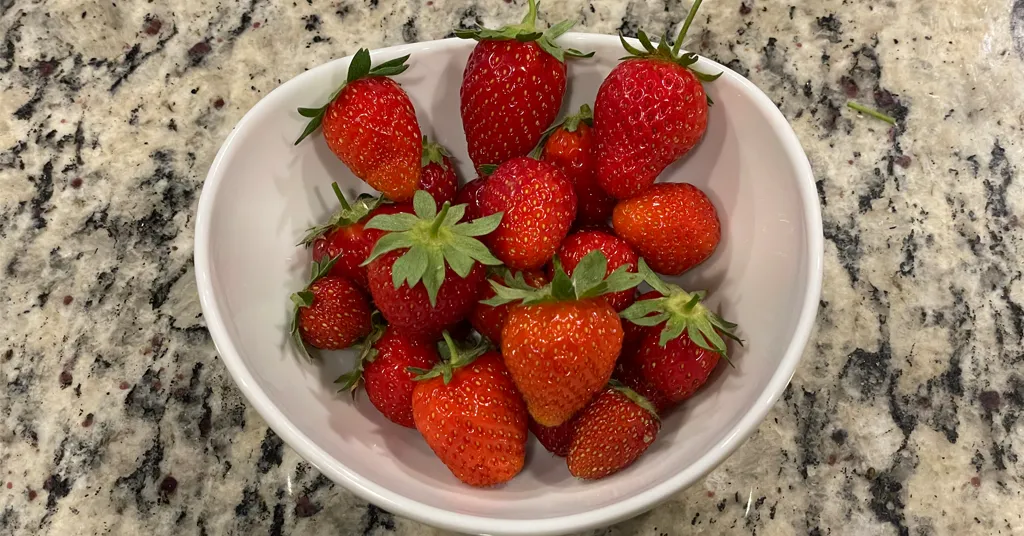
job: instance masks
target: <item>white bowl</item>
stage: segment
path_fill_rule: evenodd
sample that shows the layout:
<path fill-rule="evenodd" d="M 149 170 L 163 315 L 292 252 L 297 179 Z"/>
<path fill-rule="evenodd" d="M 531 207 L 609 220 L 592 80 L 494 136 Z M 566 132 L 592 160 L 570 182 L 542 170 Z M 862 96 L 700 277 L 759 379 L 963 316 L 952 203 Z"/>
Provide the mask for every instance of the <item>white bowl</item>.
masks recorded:
<path fill-rule="evenodd" d="M 734 370 L 722 365 L 702 393 L 665 418 L 659 439 L 632 468 L 594 483 L 571 478 L 562 459 L 548 454 L 531 438 L 526 469 L 509 484 L 493 489 L 473 489 L 457 481 L 414 431 L 389 423 L 362 395 L 356 403 L 337 393 L 332 381 L 352 363 L 349 352 L 325 355 L 320 366 L 302 361 L 288 344 L 289 294 L 304 285 L 310 253 L 294 245 L 308 226 L 321 221 L 337 207 L 329 185 L 336 180 L 350 193 L 368 191 L 329 150 L 318 134 L 296 147 L 292 143 L 305 125 L 295 110 L 300 106 L 319 106 L 344 79 L 350 58 L 342 58 L 299 75 L 270 93 L 242 118 L 219 151 L 206 180 L 199 205 L 195 243 L 196 276 L 205 319 L 221 357 L 243 393 L 284 441 L 331 479 L 386 510 L 445 529 L 488 534 L 554 534 L 606 525 L 641 513 L 698 480 L 731 454 L 756 428 L 784 390 L 799 361 L 817 312 L 822 274 L 823 239 L 818 199 L 809 164 L 792 130 L 770 99 L 744 78 L 705 58 L 697 65 L 705 72 L 725 71 L 722 78 L 706 86 L 714 101 L 706 138 L 687 158 L 666 170 L 661 181 L 689 181 L 706 191 L 717 207 L 723 226 L 723 240 L 713 258 L 680 280 L 690 289 L 710 289 L 710 301 L 726 318 L 738 322 L 747 347 L 734 349 Z M 453 151 L 463 181 L 473 177 L 459 115 L 459 91 L 463 70 L 474 42 L 451 39 L 381 49 L 372 54 L 374 63 L 411 53 L 411 68 L 398 78 L 416 107 L 422 130 Z M 617 37 L 570 33 L 560 40 L 564 45 L 597 52 L 593 59 L 569 59 L 569 87 L 563 113 L 592 102 L 602 81 L 623 54 Z"/>

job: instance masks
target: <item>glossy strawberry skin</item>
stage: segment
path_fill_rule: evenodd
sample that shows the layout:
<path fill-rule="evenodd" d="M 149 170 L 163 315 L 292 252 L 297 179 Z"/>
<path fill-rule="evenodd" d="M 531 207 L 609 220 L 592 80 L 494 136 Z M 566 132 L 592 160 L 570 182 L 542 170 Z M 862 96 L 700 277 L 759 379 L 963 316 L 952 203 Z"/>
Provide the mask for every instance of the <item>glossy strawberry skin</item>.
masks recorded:
<path fill-rule="evenodd" d="M 497 352 L 488 352 L 467 366 L 455 369 L 450 382 L 446 386 L 440 377 L 418 382 L 413 394 L 413 414 L 416 427 L 434 452 L 459 480 L 470 485 L 480 487 L 490 486 L 506 482 L 520 472 L 525 462 L 525 447 L 528 436 L 526 408 Z"/>
<path fill-rule="evenodd" d="M 648 328 L 634 358 L 644 377 L 658 392 L 674 403 L 679 403 L 691 397 L 705 384 L 719 362 L 720 354 L 699 347 L 685 334 L 667 342 L 665 348 L 659 345 L 662 325 Z"/>
<path fill-rule="evenodd" d="M 615 311 L 603 299 L 590 299 L 570 302 L 554 302 L 515 306 L 509 315 L 502 333 L 502 354 L 516 384 L 525 399 L 531 415 L 539 424 L 551 427 L 564 423 L 589 402 L 593 395 L 607 384 L 621 349 L 623 334 L 621 323 Z"/>
<path fill-rule="evenodd" d="M 403 212 L 412 213 L 412 207 L 405 204 L 386 204 L 378 207 L 359 222 L 338 228 L 316 239 L 313 244 L 313 261 L 320 262 L 330 258 L 339 257 L 330 271 L 331 276 L 348 278 L 367 292 L 369 289 L 365 267 L 361 265 L 368 257 L 377 241 L 385 232 L 380 230 L 364 228 L 365 223 L 377 215 Z"/>
<path fill-rule="evenodd" d="M 374 346 L 376 354 L 372 361 L 365 364 L 362 377 L 367 395 L 372 404 L 391 421 L 406 427 L 415 428 L 412 409 L 412 397 L 416 383 L 413 379 L 414 375 L 407 370 L 412 367 L 428 370 L 436 364 L 439 358 L 435 342 L 430 338 L 419 336 L 409 336 L 389 326 Z"/>
<path fill-rule="evenodd" d="M 501 164 L 514 158 L 527 155 L 538 143 L 543 133 L 554 121 L 559 111 L 566 88 L 566 65 L 542 49 L 537 42 L 520 42 L 516 40 L 496 40 L 484 39 L 477 44 L 470 55 L 464 72 L 460 95 L 461 99 L 461 114 L 468 144 L 469 155 L 476 168 L 486 164 Z"/>
<path fill-rule="evenodd" d="M 445 279 L 439 289 L 435 307 L 430 305 L 426 289 L 421 282 L 411 289 L 404 283 L 396 290 L 392 280 L 392 268 L 396 260 L 408 250 L 400 249 L 385 254 L 371 262 L 368 267 L 368 276 L 370 291 L 375 303 L 388 323 L 411 334 L 437 336 L 445 329 L 456 324 L 466 316 L 479 299 L 486 273 L 483 267 L 477 263 L 466 278 L 462 278 L 447 266 Z"/>
<path fill-rule="evenodd" d="M 407 95 L 396 82 L 386 77 L 372 76 L 351 82 L 343 88 L 336 99 L 329 104 L 322 122 L 323 133 L 330 150 L 343 161 L 355 175 L 392 200 L 399 202 L 411 199 L 420 181 L 422 145 L 420 130 L 413 106 Z"/>
<path fill-rule="evenodd" d="M 539 424 L 531 418 L 529 421 L 529 430 L 535 436 L 545 449 L 559 457 L 567 457 L 574 434 L 575 419 L 571 419 L 560 425 L 555 427 L 546 427 Z"/>
<path fill-rule="evenodd" d="M 506 320 L 514 303 L 504 304 L 497 307 L 477 302 L 468 317 L 474 329 L 500 347 L 501 335 Z M 524 278 L 527 283 L 535 288 L 543 287 L 550 279 L 543 270 L 524 271 Z M 496 295 L 489 283 L 485 283 L 480 296 L 480 301 L 488 300 Z M 491 275 L 487 278 L 503 284 L 503 279 L 497 275 Z"/>
<path fill-rule="evenodd" d="M 458 181 L 454 167 L 447 156 L 442 156 L 443 166 L 431 161 L 423 168 L 418 188 L 427 191 L 433 198 L 439 210 L 445 202 L 453 202 L 457 193 Z"/>
<path fill-rule="evenodd" d="M 314 347 L 327 350 L 340 350 L 350 346 L 369 333 L 371 329 L 371 312 L 369 304 L 362 292 L 355 284 L 344 278 L 328 276 L 313 282 L 309 289 L 313 296 L 312 304 L 307 307 L 300 307 L 298 314 L 300 332 L 303 340 Z"/>
<path fill-rule="evenodd" d="M 494 255 L 513 270 L 529 270 L 539 268 L 550 260 L 567 234 L 575 217 L 577 201 L 575 192 L 563 173 L 550 164 L 524 157 L 511 160 L 500 166 L 487 180 L 486 185 L 479 194 L 482 212 L 485 216 L 500 212 L 504 213 L 499 227 L 483 239 Z"/>
<path fill-rule="evenodd" d="M 660 391 L 657 386 L 645 377 L 641 366 L 637 360 L 636 355 L 639 350 L 639 342 L 633 347 L 624 344 L 624 349 L 617 363 L 613 377 L 617 379 L 623 384 L 647 399 L 655 408 L 660 416 L 677 404 L 667 396 Z M 643 337 L 650 328 L 637 326 L 641 331 L 641 342 Z M 630 322 L 624 321 L 624 327 Z"/>
<path fill-rule="evenodd" d="M 708 259 L 716 249 L 721 237 L 721 228 L 715 207 L 704 193 L 693 185 L 681 183 L 661 183 L 653 186 L 639 196 L 619 202 L 613 213 L 613 226 L 616 234 L 628 242 L 646 261 L 654 271 L 668 275 L 679 275 Z"/>
<path fill-rule="evenodd" d="M 575 223 L 576 227 L 606 224 L 612 213 L 616 200 L 606 193 L 598 183 L 596 171 L 596 152 L 592 127 L 582 122 L 576 126 L 576 131 L 570 132 L 563 127 L 559 127 L 550 135 L 545 143 L 542 159 L 558 167 L 573 184 L 577 197 L 578 205 Z"/>
<path fill-rule="evenodd" d="M 631 246 L 623 240 L 611 234 L 599 231 L 584 231 L 569 235 L 563 242 L 557 254 L 567 274 L 571 276 L 578 264 L 585 255 L 595 250 L 600 250 L 605 256 L 608 261 L 607 265 L 606 276 L 621 266 L 628 266 L 628 271 L 636 273 L 638 268 L 638 256 Z M 628 289 L 623 291 L 603 296 L 616 311 L 621 311 L 632 305 L 636 293 L 635 289 Z"/>
<path fill-rule="evenodd" d="M 463 220 L 467 222 L 471 221 L 483 216 L 482 209 L 480 205 L 480 194 L 487 181 L 487 177 L 482 176 L 468 182 L 457 191 L 454 204 L 459 205 L 464 204 L 468 205 Z"/>
<path fill-rule="evenodd" d="M 655 415 L 635 403 L 617 389 L 607 388 L 575 418 L 574 436 L 567 458 L 567 464 L 571 474 L 581 479 L 600 479 L 620 471 L 635 462 L 655 440 L 660 429 L 660 422 Z"/>
<path fill-rule="evenodd" d="M 597 172 L 599 184 L 609 194 L 619 199 L 626 199 L 642 193 L 655 182 L 659 174 L 670 164 L 682 157 L 696 145 L 706 131 L 709 107 L 704 89 L 692 71 L 670 61 L 646 58 L 626 60 L 615 67 L 601 85 L 595 102 L 594 121 L 597 144 Z"/>

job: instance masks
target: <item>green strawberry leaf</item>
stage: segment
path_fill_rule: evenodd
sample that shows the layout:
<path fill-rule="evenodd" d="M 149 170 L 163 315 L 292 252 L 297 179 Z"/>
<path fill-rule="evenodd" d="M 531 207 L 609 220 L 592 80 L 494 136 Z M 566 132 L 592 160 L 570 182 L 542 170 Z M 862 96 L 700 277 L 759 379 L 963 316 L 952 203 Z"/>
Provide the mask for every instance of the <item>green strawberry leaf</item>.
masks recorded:
<path fill-rule="evenodd" d="M 633 390 L 629 388 L 617 380 L 613 379 L 609 381 L 609 387 L 618 391 L 627 397 L 631 401 L 647 411 L 657 419 L 660 421 L 660 417 L 654 405 L 645 397 Z"/>
<path fill-rule="evenodd" d="M 430 140 L 425 134 L 422 139 L 423 150 L 421 158 L 421 167 L 426 167 L 433 163 L 444 168 L 444 157 L 450 158 L 451 154 L 442 146 Z"/>
<path fill-rule="evenodd" d="M 628 43 L 620 33 L 620 42 L 629 55 L 619 59 L 623 60 L 639 58 L 655 58 L 673 62 L 692 71 L 698 79 L 704 82 L 714 82 L 722 73 L 712 75 L 700 72 L 690 67 L 699 60 L 695 53 L 681 53 L 681 47 L 697 12 L 703 0 L 695 0 L 679 33 L 674 42 L 669 37 L 667 33 L 655 45 L 647 34 L 640 29 L 636 35 L 644 50 L 639 49 Z"/>
<path fill-rule="evenodd" d="M 415 213 L 414 218 L 431 220 L 435 218 L 437 214 L 437 207 L 435 202 L 429 193 L 423 190 L 417 190 L 414 195 L 413 200 L 413 205 Z"/>
<path fill-rule="evenodd" d="M 404 213 L 398 213 L 394 214 L 385 214 L 376 216 L 364 225 L 364 228 L 371 229 L 381 230 L 390 232 L 395 231 L 407 231 L 413 228 L 419 220 L 416 215 Z"/>
<path fill-rule="evenodd" d="M 567 32 L 575 25 L 576 21 L 572 20 L 562 21 L 542 32 L 537 30 L 536 26 L 537 12 L 537 0 L 528 0 L 528 9 L 527 13 L 519 24 L 510 25 L 497 29 L 480 28 L 455 30 L 455 35 L 461 39 L 486 40 L 515 40 L 521 42 L 529 42 L 536 41 L 542 50 L 564 63 L 566 55 L 577 57 L 592 57 L 593 52 L 586 54 L 574 49 L 565 50 L 555 43 L 556 39 Z"/>
<path fill-rule="evenodd" d="M 423 277 L 428 267 L 428 254 L 425 248 L 418 246 L 412 246 L 406 254 L 397 259 L 392 268 L 392 280 L 395 288 L 401 287 L 402 283 L 407 283 L 410 288 L 414 287 Z"/>
<path fill-rule="evenodd" d="M 452 229 L 453 232 L 459 235 L 467 237 L 472 237 L 481 236 L 489 234 L 498 228 L 504 215 L 503 211 L 494 214 L 476 219 L 470 222 L 457 224 Z"/>

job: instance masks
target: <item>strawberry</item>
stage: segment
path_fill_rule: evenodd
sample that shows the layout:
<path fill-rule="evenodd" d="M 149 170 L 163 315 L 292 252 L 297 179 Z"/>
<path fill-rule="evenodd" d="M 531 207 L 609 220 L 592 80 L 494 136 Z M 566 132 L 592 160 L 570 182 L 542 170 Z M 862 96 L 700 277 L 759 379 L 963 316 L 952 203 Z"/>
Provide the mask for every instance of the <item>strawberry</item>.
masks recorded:
<path fill-rule="evenodd" d="M 484 303 L 477 303 L 469 315 L 469 321 L 478 332 L 496 344 L 500 346 L 502 330 L 510 310 L 515 303 L 509 303 L 493 307 Z M 521 283 L 535 288 L 539 288 L 547 284 L 550 279 L 543 270 L 530 271 L 517 273 L 515 277 L 522 279 Z M 512 274 L 506 269 L 500 268 L 490 275 L 488 279 L 501 283 L 511 283 Z M 485 286 L 480 296 L 481 300 L 487 300 L 497 296 L 490 284 Z"/>
<path fill-rule="evenodd" d="M 638 257 L 636 253 L 630 245 L 621 239 L 611 234 L 599 231 L 585 231 L 570 235 L 563 242 L 558 252 L 558 257 L 567 274 L 571 276 L 579 262 L 590 252 L 598 250 L 604 254 L 607 260 L 607 276 L 621 266 L 626 266 L 628 271 L 636 273 Z M 622 311 L 633 303 L 636 291 L 632 289 L 627 289 L 620 292 L 604 296 L 616 311 Z"/>
<path fill-rule="evenodd" d="M 539 424 L 531 418 L 528 423 L 530 432 L 535 436 L 545 449 L 557 456 L 564 457 L 568 455 L 573 436 L 573 432 L 575 425 L 575 419 L 571 419 L 556 427 L 546 427 Z"/>
<path fill-rule="evenodd" d="M 693 185 L 681 183 L 665 183 L 655 185 L 639 196 L 619 202 L 613 213 L 613 226 L 616 234 L 634 247 L 656 272 L 668 275 L 679 275 L 708 259 L 714 252 L 721 238 L 721 228 L 715 207 L 704 193 Z"/>
<path fill-rule="evenodd" d="M 290 295 L 295 307 L 290 330 L 294 344 L 303 356 L 309 357 L 304 343 L 326 350 L 340 350 L 350 346 L 371 332 L 371 310 L 366 298 L 355 284 L 344 278 L 328 276 L 336 259 L 332 259 L 325 262 L 312 262 L 310 282 L 305 289 Z"/>
<path fill-rule="evenodd" d="M 537 3 L 529 0 L 529 11 L 521 23 L 494 30 L 482 28 L 456 31 L 456 36 L 479 41 L 467 60 L 460 93 L 462 121 L 468 144 L 469 156 L 477 169 L 486 164 L 500 164 L 517 157 L 526 156 L 537 144 L 544 132 L 554 121 L 559 111 L 566 89 L 566 73 L 565 56 L 589 57 L 593 53 L 585 54 L 573 49 L 564 50 L 554 43 L 555 39 L 566 32 L 574 25 L 574 21 L 563 21 L 543 32 L 536 30 Z"/>
<path fill-rule="evenodd" d="M 458 180 L 448 152 L 445 148 L 423 136 L 423 153 L 421 159 L 422 171 L 418 189 L 427 191 L 435 201 L 439 211 L 444 202 L 454 202 L 458 185 Z"/>
<path fill-rule="evenodd" d="M 525 460 L 525 449 L 528 436 L 526 408 L 499 354 L 480 346 L 467 352 L 458 349 L 445 332 L 444 359 L 430 371 L 416 370 L 418 383 L 414 389 L 412 403 L 415 425 L 433 451 L 460 481 L 473 486 L 484 487 L 507 482 L 522 470 Z"/>
<path fill-rule="evenodd" d="M 413 201 L 415 214 L 399 214 L 378 216 L 366 223 L 366 228 L 390 231 L 377 242 L 367 261 L 370 291 L 375 303 L 388 323 L 399 329 L 418 334 L 435 335 L 463 319 L 476 304 L 486 274 L 483 265 L 497 265 L 501 263 L 475 237 L 491 232 L 501 221 L 502 215 L 496 214 L 467 223 L 459 223 L 467 206 L 444 204 L 439 212 L 431 196 L 422 190 L 416 193 Z"/>
<path fill-rule="evenodd" d="M 471 221 L 483 216 L 482 210 L 479 203 L 479 195 L 485 185 L 487 180 L 487 176 L 483 175 L 468 182 L 459 189 L 456 195 L 454 203 L 457 205 L 462 204 L 467 204 L 464 221 Z"/>
<path fill-rule="evenodd" d="M 600 479 L 626 468 L 636 461 L 654 441 L 660 429 L 660 421 L 655 410 L 646 399 L 620 384 L 614 384 L 605 389 L 574 419 L 575 425 L 567 459 L 568 469 L 573 476 L 584 479 Z"/>
<path fill-rule="evenodd" d="M 541 159 L 558 167 L 573 184 L 578 200 L 578 206 L 575 226 L 603 225 L 608 221 L 615 205 L 615 199 L 608 195 L 597 182 L 595 153 L 592 126 L 592 111 L 588 105 L 582 105 L 578 114 L 570 116 L 549 131 L 539 147 L 541 151 Z"/>
<path fill-rule="evenodd" d="M 702 303 L 705 292 L 688 292 L 677 286 L 666 283 L 656 276 L 641 259 L 639 270 L 645 280 L 658 294 L 651 298 L 638 301 L 622 313 L 622 318 L 645 327 L 643 338 L 631 358 L 647 382 L 674 404 L 690 398 L 707 380 L 720 358 L 726 357 L 727 348 L 723 336 L 742 343 L 734 333 L 736 325 L 721 318 Z"/>
<path fill-rule="evenodd" d="M 643 341 L 642 337 L 650 328 L 638 326 L 641 340 L 630 347 L 625 342 L 623 351 L 617 363 L 613 377 L 648 400 L 660 416 L 676 404 L 668 396 L 661 392 L 655 384 L 647 380 L 639 363 L 636 358 L 639 346 Z M 632 322 L 624 322 L 623 326 L 625 330 Z"/>
<path fill-rule="evenodd" d="M 484 238 L 494 255 L 511 268 L 517 270 L 538 269 L 550 260 L 569 231 L 576 212 L 576 195 L 571 184 L 559 170 L 550 164 L 522 156 L 502 164 L 488 179 L 479 196 L 482 213 L 486 215 L 502 212 L 504 216 L 498 228 Z"/>
<path fill-rule="evenodd" d="M 394 204 L 381 204 L 381 198 L 362 195 L 352 204 L 348 203 L 337 184 L 331 185 L 341 205 L 340 209 L 324 224 L 310 228 L 300 244 L 312 247 L 313 260 L 320 262 L 335 259 L 330 275 L 349 279 L 368 292 L 366 269 L 360 265 L 369 255 L 377 239 L 385 233 L 381 231 L 364 229 L 365 222 L 377 215 L 411 211 L 411 207 Z"/>
<path fill-rule="evenodd" d="M 709 101 L 701 82 L 716 80 L 721 73 L 709 76 L 692 68 L 699 58 L 693 53 L 680 53 L 680 46 L 701 2 L 696 0 L 673 47 L 666 34 L 656 48 L 642 30 L 638 36 L 645 50 L 639 50 L 620 38 L 624 47 L 631 55 L 612 70 L 600 87 L 596 98 L 594 119 L 597 145 L 597 172 L 599 184 L 606 192 L 621 200 L 640 194 L 654 183 L 661 172 L 692 149 L 704 135 L 708 123 Z"/>
<path fill-rule="evenodd" d="M 344 390 L 355 391 L 361 380 L 364 384 L 367 395 L 372 404 L 389 420 L 405 427 L 415 428 L 412 409 L 412 396 L 416 384 L 413 373 L 409 372 L 410 367 L 429 369 L 437 363 L 439 358 L 435 342 L 429 338 L 408 334 L 388 326 L 378 325 L 364 343 L 363 350 L 355 367 L 335 381 Z"/>
<path fill-rule="evenodd" d="M 614 309 L 600 295 L 634 288 L 640 281 L 640 276 L 628 272 L 624 265 L 605 278 L 607 261 L 600 251 L 593 251 L 581 260 L 571 279 L 557 263 L 552 282 L 539 290 L 517 280 L 507 287 L 491 281 L 497 296 L 483 303 L 495 306 L 522 300 L 522 304 L 514 307 L 509 314 L 502 332 L 502 355 L 517 386 L 524 397 L 531 416 L 541 425 L 551 427 L 562 424 L 588 403 L 593 395 L 607 384 L 622 346 L 623 334 L 621 323 Z"/>
<path fill-rule="evenodd" d="M 358 177 L 396 202 L 409 201 L 420 183 L 422 146 L 420 129 L 413 106 L 404 90 L 389 77 L 404 72 L 408 67 L 405 63 L 409 56 L 394 59 L 372 68 L 368 49 L 359 49 L 351 60 L 346 81 L 331 97 L 328 103 L 319 108 L 299 108 L 299 114 L 309 119 L 307 126 L 297 141 L 296 145 L 321 126 L 329 148 Z"/>

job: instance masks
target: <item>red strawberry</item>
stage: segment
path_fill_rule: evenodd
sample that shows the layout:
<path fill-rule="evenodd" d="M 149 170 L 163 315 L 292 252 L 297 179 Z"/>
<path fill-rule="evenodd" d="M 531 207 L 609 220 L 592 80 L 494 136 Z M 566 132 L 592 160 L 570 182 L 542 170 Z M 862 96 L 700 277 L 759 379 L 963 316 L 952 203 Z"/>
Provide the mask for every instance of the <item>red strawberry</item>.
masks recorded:
<path fill-rule="evenodd" d="M 391 327 L 377 326 L 372 334 L 368 336 L 358 362 L 353 370 L 339 377 L 334 383 L 340 384 L 340 389 L 354 392 L 362 379 L 369 401 L 389 420 L 405 427 L 415 428 L 412 409 L 412 396 L 416 384 L 413 373 L 409 372 L 410 367 L 428 369 L 434 366 L 439 359 L 435 341 L 430 338 L 403 333 Z"/>
<path fill-rule="evenodd" d="M 575 424 L 575 419 L 571 419 L 556 427 L 546 427 L 539 424 L 531 418 L 529 421 L 529 429 L 544 447 L 548 451 L 557 456 L 564 457 L 568 455 L 573 436 Z"/>
<path fill-rule="evenodd" d="M 469 223 L 458 223 L 464 215 L 465 205 L 450 206 L 446 202 L 438 212 L 433 200 L 425 191 L 418 191 L 414 198 L 414 214 L 399 214 L 376 217 L 366 224 L 366 228 L 392 231 L 379 240 L 367 261 L 370 291 L 375 303 L 389 324 L 407 332 L 435 336 L 464 318 L 478 301 L 485 275 L 484 265 L 500 264 L 475 237 L 491 232 L 500 222 L 500 215 L 477 219 Z"/>
<path fill-rule="evenodd" d="M 614 68 L 601 85 L 595 101 L 595 125 L 597 145 L 597 170 L 599 183 L 604 190 L 616 198 L 623 199 L 640 194 L 653 184 L 664 169 L 690 151 L 700 140 L 707 128 L 709 100 L 700 81 L 712 81 L 721 75 L 706 75 L 692 68 L 698 57 L 691 53 L 680 54 L 680 46 L 701 2 L 696 0 L 680 34 L 671 48 L 667 36 L 655 47 L 643 31 L 638 34 L 645 51 L 634 48 L 622 38 L 622 43 L 631 56 Z"/>
<path fill-rule="evenodd" d="M 541 289 L 534 289 L 522 283 L 508 287 L 492 282 L 497 297 L 484 303 L 495 306 L 522 300 L 522 305 L 515 306 L 509 314 L 502 332 L 502 355 L 517 386 L 525 399 L 531 415 L 541 425 L 552 427 L 564 423 L 589 402 L 593 395 L 607 384 L 620 351 L 623 337 L 621 322 L 607 301 L 599 298 L 603 293 L 619 291 L 634 287 L 641 280 L 638 275 L 627 272 L 624 266 L 605 278 L 607 261 L 599 251 L 594 251 L 580 262 L 571 278 L 558 266 L 552 282 Z"/>
<path fill-rule="evenodd" d="M 459 189 L 456 195 L 454 204 L 458 205 L 467 204 L 466 212 L 464 218 L 465 221 L 471 221 L 483 216 L 482 209 L 479 203 L 479 195 L 485 185 L 487 180 L 487 176 L 481 176 L 468 182 Z"/>
<path fill-rule="evenodd" d="M 303 341 L 319 349 L 336 350 L 347 348 L 371 332 L 371 309 L 365 297 L 356 285 L 347 279 L 327 276 L 333 265 L 332 260 L 325 262 L 314 262 L 312 266 L 310 282 L 306 289 L 291 295 L 291 300 L 296 305 L 291 327 L 292 338 L 300 352 L 308 357 Z"/>
<path fill-rule="evenodd" d="M 692 396 L 706 381 L 721 357 L 726 357 L 727 349 L 724 336 L 742 343 L 733 333 L 736 325 L 726 321 L 702 304 L 704 292 L 690 293 L 675 285 L 667 284 L 659 278 L 641 260 L 639 271 L 657 293 L 654 297 L 638 301 L 621 315 L 624 319 L 645 327 L 642 340 L 631 358 L 646 382 L 673 403 L 678 403 Z"/>
<path fill-rule="evenodd" d="M 444 334 L 451 356 L 429 371 L 421 371 L 413 395 L 413 414 L 416 427 L 434 452 L 459 480 L 472 486 L 483 487 L 507 482 L 520 472 L 525 462 L 525 449 L 527 438 L 527 411 L 498 353 L 490 351 L 478 357 L 483 347 L 465 354 L 455 349 L 451 338 Z"/>
<path fill-rule="evenodd" d="M 445 148 L 438 144 L 430 141 L 425 135 L 423 138 L 422 171 L 418 189 L 427 191 L 434 200 L 439 211 L 444 202 L 454 202 L 458 185 L 458 180 L 448 152 Z"/>
<path fill-rule="evenodd" d="M 566 88 L 565 56 L 589 56 L 573 49 L 563 50 L 553 41 L 573 26 L 573 21 L 564 21 L 541 33 L 535 28 L 537 8 L 535 0 L 529 0 L 529 11 L 522 23 L 495 30 L 486 29 L 456 30 L 457 36 L 478 41 L 467 62 L 460 94 L 462 121 L 468 144 L 469 156 L 477 169 L 486 164 L 500 164 L 516 157 L 526 156 L 537 144 L 545 130 L 553 123 L 559 111 Z"/>
<path fill-rule="evenodd" d="M 708 259 L 714 252 L 721 238 L 721 228 L 715 207 L 704 193 L 693 185 L 680 183 L 665 183 L 655 185 L 639 196 L 619 203 L 615 208 L 613 216 L 614 232 L 635 248 L 656 272 L 668 275 L 679 275 Z"/>
<path fill-rule="evenodd" d="M 636 354 L 639 349 L 639 342 L 634 346 L 630 347 L 625 344 L 614 373 L 613 377 L 648 400 L 660 416 L 676 404 L 661 391 L 655 384 L 647 380 L 640 365 L 636 359 Z M 642 336 L 651 328 L 636 326 Z M 623 321 L 624 330 L 633 323 Z"/>
<path fill-rule="evenodd" d="M 366 221 L 377 215 L 411 211 L 411 207 L 403 204 L 380 204 L 381 199 L 364 195 L 359 197 L 356 202 L 349 205 L 335 182 L 333 188 L 342 206 L 325 225 L 310 228 L 301 244 L 312 245 L 313 260 L 319 262 L 335 259 L 330 275 L 350 279 L 364 290 L 368 290 L 366 268 L 361 265 L 369 255 L 378 238 L 384 234 L 382 231 L 363 228 Z"/>
<path fill-rule="evenodd" d="M 394 59 L 372 68 L 369 51 L 360 48 L 350 62 L 346 83 L 334 93 L 327 104 L 319 108 L 299 108 L 299 114 L 311 120 L 296 144 L 321 126 L 328 146 L 349 168 L 355 175 L 394 201 L 406 201 L 411 199 L 420 181 L 422 147 L 420 130 L 413 105 L 401 87 L 388 77 L 404 72 L 408 67 L 405 63 L 409 56 Z"/>
<path fill-rule="evenodd" d="M 550 260 L 569 231 L 576 212 L 576 195 L 571 184 L 558 169 L 547 163 L 523 157 L 511 160 L 501 165 L 488 179 L 486 185 L 479 195 L 483 215 L 504 213 L 500 226 L 484 238 L 494 255 L 511 268 L 517 270 L 538 269 Z"/>
<path fill-rule="evenodd" d="M 600 479 L 626 468 L 636 461 L 654 441 L 660 429 L 660 421 L 655 410 L 646 399 L 629 389 L 621 386 L 609 386 L 574 419 L 575 424 L 574 435 L 567 458 L 567 464 L 571 474 L 582 479 Z"/>
<path fill-rule="evenodd" d="M 502 330 L 510 310 L 515 303 L 509 303 L 493 307 L 484 303 L 477 303 L 468 317 L 470 322 L 477 331 L 491 341 L 500 346 Z M 523 278 L 523 283 L 535 288 L 539 288 L 549 283 L 549 278 L 543 270 L 533 270 L 535 271 L 520 272 L 515 275 Z M 488 278 L 502 284 L 514 284 L 512 280 L 512 274 L 505 269 L 500 273 L 492 273 Z M 485 285 L 480 297 L 483 300 L 488 300 L 497 296 L 492 287 Z"/>
<path fill-rule="evenodd" d="M 571 276 L 579 262 L 590 252 L 598 250 L 604 254 L 607 260 L 607 271 L 606 275 L 610 275 L 613 271 L 621 266 L 626 266 L 628 271 L 636 273 L 638 257 L 635 251 L 623 240 L 613 235 L 599 231 L 587 231 L 575 233 L 569 236 L 564 240 L 558 252 L 558 258 L 561 262 L 567 274 Z M 633 303 L 636 291 L 632 289 L 627 289 L 620 292 L 606 295 L 605 298 L 616 311 L 622 311 Z"/>
<path fill-rule="evenodd" d="M 615 204 L 615 199 L 608 195 L 598 184 L 596 172 L 596 162 L 592 129 L 592 113 L 589 105 L 582 105 L 579 113 L 568 117 L 551 131 L 543 144 L 542 160 L 549 162 L 559 168 L 573 184 L 577 195 L 578 204 L 575 226 L 605 225 L 610 217 Z"/>

